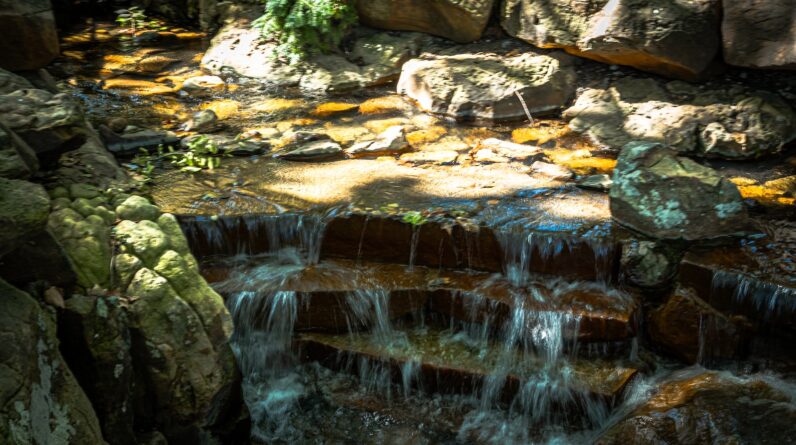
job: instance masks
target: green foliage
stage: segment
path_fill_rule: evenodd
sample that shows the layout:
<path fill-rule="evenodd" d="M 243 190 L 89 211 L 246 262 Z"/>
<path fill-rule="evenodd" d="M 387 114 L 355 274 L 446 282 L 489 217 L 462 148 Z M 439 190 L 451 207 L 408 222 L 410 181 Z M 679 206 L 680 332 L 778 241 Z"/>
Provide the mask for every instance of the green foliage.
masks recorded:
<path fill-rule="evenodd" d="M 259 29 L 265 38 L 275 40 L 278 44 L 275 50 L 275 56 L 293 63 L 311 54 L 330 51 L 338 47 L 346 33 L 357 21 L 356 9 L 350 0 L 261 0 L 265 5 L 266 13 L 252 24 Z"/>
<path fill-rule="evenodd" d="M 186 150 L 177 151 L 171 146 L 165 147 L 159 144 L 156 153 L 150 154 L 146 149 L 141 149 L 141 153 L 132 162 L 136 172 L 149 181 L 155 168 L 164 166 L 164 161 L 171 165 L 189 173 L 195 173 L 206 169 L 213 170 L 221 165 L 221 158 L 231 156 L 206 136 L 201 135 L 188 142 Z"/>
<path fill-rule="evenodd" d="M 426 223 L 429 220 L 418 211 L 409 211 L 404 214 L 402 220 L 406 223 L 410 224 L 414 226 L 419 226 Z"/>

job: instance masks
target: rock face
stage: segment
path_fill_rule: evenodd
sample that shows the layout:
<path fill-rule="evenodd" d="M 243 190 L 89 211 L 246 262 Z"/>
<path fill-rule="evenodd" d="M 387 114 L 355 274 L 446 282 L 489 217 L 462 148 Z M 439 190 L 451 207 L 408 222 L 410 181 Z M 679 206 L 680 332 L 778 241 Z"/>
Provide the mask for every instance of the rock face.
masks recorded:
<path fill-rule="evenodd" d="M 796 69 L 796 0 L 749 0 L 741 2 L 729 0 L 723 0 L 723 10 L 722 33 L 724 57 L 728 64 L 752 68 Z"/>
<path fill-rule="evenodd" d="M 357 2 L 357 6 L 360 22 L 371 27 L 403 31 L 417 31 L 444 37 L 460 43 L 470 42 L 479 39 L 489 20 L 495 0 L 375 0 L 364 2 Z"/>
<path fill-rule="evenodd" d="M 36 153 L 43 167 L 54 166 L 61 154 L 67 151 L 76 149 L 86 142 L 89 133 L 79 104 L 66 94 L 53 94 L 44 90 L 24 89 L 0 96 L 0 121 L 20 136 Z"/>
<path fill-rule="evenodd" d="M 692 290 L 677 288 L 664 305 L 650 313 L 648 331 L 651 341 L 687 363 L 697 363 L 703 360 L 722 358 L 732 359 L 742 356 L 748 343 L 751 325 L 742 317 L 729 317 L 721 313 L 696 296 Z"/>
<path fill-rule="evenodd" d="M 66 359 L 81 385 L 86 390 L 99 418 L 104 436 L 115 443 L 122 445 L 135 445 L 132 410 L 133 366 L 130 351 L 131 342 L 127 316 L 117 297 L 97 297 L 73 296 L 66 301 L 59 328 L 64 353 Z"/>
<path fill-rule="evenodd" d="M 29 236 L 41 231 L 46 223 L 49 212 L 50 204 L 49 197 L 42 186 L 25 181 L 4 179 L 0 178 L 0 227 L 0 256 L 4 255 L 17 247 Z"/>
<path fill-rule="evenodd" d="M 355 39 L 351 51 L 345 54 L 318 55 L 308 60 L 289 65 L 273 59 L 273 44 L 264 42 L 259 31 L 251 28 L 249 22 L 238 22 L 223 27 L 212 41 L 202 60 L 202 67 L 214 74 L 235 73 L 241 76 L 255 78 L 275 87 L 300 86 L 304 91 L 317 92 L 344 92 L 366 87 L 381 85 L 395 80 L 399 76 L 402 64 L 417 53 L 428 37 L 415 33 L 404 33 L 397 35 L 382 33 L 364 33 Z"/>
<path fill-rule="evenodd" d="M 750 91 L 734 85 L 719 85 L 705 90 L 680 81 L 665 83 L 652 79 L 624 78 L 605 89 L 586 89 L 578 98 L 575 104 L 564 113 L 572 130 L 586 134 L 602 145 L 615 149 L 635 140 L 661 142 L 676 149 L 683 154 L 726 159 L 748 159 L 779 152 L 786 143 L 796 139 L 796 112 L 777 95 L 759 91 Z"/>
<path fill-rule="evenodd" d="M 3 55 L 0 65 L 6 69 L 17 71 L 42 68 L 59 55 L 59 45 L 55 21 L 50 0 L 28 0 L 24 1 L 2 0 L 0 4 L 0 27 L 3 31 L 3 38 L 0 42 L 0 51 Z"/>
<path fill-rule="evenodd" d="M 704 372 L 697 368 L 684 370 L 674 376 L 648 401 L 606 432 L 596 443 L 602 445 L 638 444 L 642 445 L 663 444 L 690 444 L 721 443 L 768 444 L 791 443 L 796 431 L 796 410 L 791 397 L 765 380 L 752 378 L 742 379 L 715 372 Z"/>
<path fill-rule="evenodd" d="M 0 94 L 7 94 L 20 89 L 26 89 L 33 88 L 32 84 L 22 77 L 0 68 Z"/>
<path fill-rule="evenodd" d="M 677 78 L 692 79 L 699 77 L 707 70 L 719 53 L 720 0 L 699 0 L 675 3 L 664 0 L 507 0 L 503 4 L 501 22 L 505 30 L 511 35 L 543 48 L 562 48 L 573 54 L 604 62 L 631 66 L 643 70 Z"/>
<path fill-rule="evenodd" d="M 610 205 L 613 218 L 621 224 L 651 237 L 661 239 L 677 239 L 694 240 L 712 238 L 740 233 L 745 229 L 747 220 L 746 210 L 737 187 L 712 169 L 700 165 L 689 159 L 676 156 L 676 152 L 656 143 L 634 142 L 623 147 L 613 177 L 613 186 L 610 193 Z"/>
<path fill-rule="evenodd" d="M 653 241 L 641 240 L 633 240 L 623 243 L 620 269 L 624 281 L 638 287 L 652 289 L 663 288 L 669 285 L 676 274 L 682 256 L 682 252 L 663 243 L 657 243 Z M 610 177 L 603 175 L 610 181 Z"/>
<path fill-rule="evenodd" d="M 54 317 L 42 310 L 32 297 L 0 280 L 0 327 L 0 401 L 0 443 L 17 445 L 42 444 L 66 444 L 78 443 L 105 444 L 98 421 L 90 402 L 67 366 L 59 351 Z"/>
<path fill-rule="evenodd" d="M 0 177 L 14 179 L 24 179 L 29 177 L 39 169 L 39 163 L 35 153 L 28 145 L 11 130 L 7 127 L 3 128 L 4 126 L 0 122 Z"/>
<path fill-rule="evenodd" d="M 517 93 L 522 97 L 532 116 L 548 113 L 565 107 L 574 93 L 575 74 L 566 55 L 544 55 L 529 53 L 513 56 L 491 52 L 463 52 L 458 54 L 444 55 L 430 55 L 409 61 L 404 65 L 397 87 L 398 92 L 415 100 L 425 111 L 449 116 L 461 121 L 482 121 L 489 122 L 514 121 L 525 119 L 526 114 Z"/>

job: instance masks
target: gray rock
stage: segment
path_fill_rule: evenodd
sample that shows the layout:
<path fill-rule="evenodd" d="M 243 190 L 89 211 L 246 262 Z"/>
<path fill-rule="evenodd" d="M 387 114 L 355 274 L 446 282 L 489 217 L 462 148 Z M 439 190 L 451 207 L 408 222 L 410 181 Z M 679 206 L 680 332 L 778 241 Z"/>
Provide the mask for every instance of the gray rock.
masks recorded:
<path fill-rule="evenodd" d="M 543 156 L 544 155 L 540 147 L 515 143 L 494 138 L 489 138 L 481 141 L 480 146 L 491 150 L 498 155 L 514 161 L 525 161 L 534 160 Z"/>
<path fill-rule="evenodd" d="M 24 78 L 9 71 L 0 68 L 0 95 L 8 94 L 17 90 L 34 88 L 32 84 Z"/>
<path fill-rule="evenodd" d="M 160 210 L 154 205 L 150 203 L 147 199 L 140 196 L 131 196 L 115 209 L 119 218 L 125 220 L 130 220 L 134 222 L 144 221 L 142 220 L 156 221 L 160 215 Z"/>
<path fill-rule="evenodd" d="M 775 69 L 796 69 L 796 15 L 796 0 L 750 0 L 744 1 L 722 0 L 723 9 L 722 34 L 724 59 L 730 64 L 743 67 Z"/>
<path fill-rule="evenodd" d="M 403 154 L 399 158 L 401 162 L 417 165 L 433 164 L 438 165 L 451 165 L 456 164 L 459 154 L 458 152 L 450 150 L 442 150 L 440 151 L 423 151 Z"/>
<path fill-rule="evenodd" d="M 674 5 L 669 0 L 505 0 L 502 5 L 501 22 L 507 33 L 542 48 L 562 48 L 573 54 L 609 63 L 632 66 L 639 69 L 673 77 L 691 79 L 701 77 L 720 53 L 719 31 L 721 12 L 720 0 L 695 0 Z"/>
<path fill-rule="evenodd" d="M 181 89 L 192 95 L 206 95 L 224 91 L 226 85 L 223 79 L 217 76 L 197 76 L 189 78 L 184 81 Z"/>
<path fill-rule="evenodd" d="M 653 241 L 639 240 L 632 240 L 622 244 L 621 269 L 623 280 L 632 285 L 644 288 L 661 289 L 670 285 L 676 274 L 683 255 L 681 251 L 670 247 L 663 243 L 657 243 Z"/>
<path fill-rule="evenodd" d="M 273 155 L 274 158 L 292 161 L 300 161 L 309 162 L 330 160 L 342 158 L 343 150 L 339 144 L 330 140 L 321 140 L 302 144 L 295 148 L 284 150 Z"/>
<path fill-rule="evenodd" d="M 604 174 L 593 175 L 587 176 L 579 180 L 576 185 L 581 188 L 600 191 L 606 191 L 610 190 L 613 184 L 611 176 Z"/>
<path fill-rule="evenodd" d="M 9 128 L 0 122 L 0 177 L 12 179 L 26 179 L 39 170 L 39 163 L 35 153 L 26 142 L 19 137 Z"/>
<path fill-rule="evenodd" d="M 568 181 L 574 177 L 574 173 L 567 168 L 559 165 L 540 161 L 535 161 L 531 166 L 531 171 L 536 174 L 542 175 L 554 180 Z"/>
<path fill-rule="evenodd" d="M 610 205 L 613 219 L 623 225 L 656 239 L 673 239 L 698 240 L 738 234 L 747 229 L 747 212 L 737 187 L 712 169 L 702 166 L 687 158 L 677 157 L 677 152 L 656 143 L 634 142 L 624 147 L 618 161 L 613 178 L 613 186 L 610 192 Z"/>
<path fill-rule="evenodd" d="M 186 131 L 191 131 L 201 133 L 208 133 L 219 130 L 221 128 L 218 117 L 214 111 L 209 109 L 198 111 L 192 117 L 192 118 L 181 126 L 181 130 Z"/>
<path fill-rule="evenodd" d="M 119 157 L 128 157 L 140 154 L 141 149 L 149 151 L 153 151 L 160 146 L 166 147 L 174 145 L 180 141 L 176 134 L 167 130 L 139 128 L 135 127 L 127 129 L 120 134 L 117 134 L 104 127 L 100 127 L 100 132 L 107 146 L 108 151 Z"/>
<path fill-rule="evenodd" d="M 67 365 L 59 350 L 54 316 L 43 310 L 32 297 L 0 280 L 0 299 L 2 306 L 0 313 L 0 340 L 0 401 L 0 443 L 12 445 L 49 444 L 105 444 L 96 414 L 89 400 Z"/>
<path fill-rule="evenodd" d="M 360 22 L 371 27 L 403 31 L 417 31 L 444 37 L 460 43 L 470 42 L 479 39 L 489 20 L 495 0 L 443 0 L 431 2 L 420 0 L 372 0 L 357 3 Z"/>
<path fill-rule="evenodd" d="M 683 87 L 683 82 L 664 83 L 653 79 L 626 78 L 617 81 L 607 89 L 587 89 L 581 93 L 574 105 L 564 112 L 564 117 L 570 120 L 569 125 L 572 130 L 588 135 L 599 143 L 613 149 L 620 148 L 629 142 L 638 140 L 660 142 L 675 148 L 682 154 L 729 159 L 746 159 L 779 152 L 786 143 L 796 139 L 796 112 L 778 96 L 770 93 L 733 88 L 729 85 L 718 85 L 702 91 Z"/>
<path fill-rule="evenodd" d="M 526 119 L 526 114 L 517 93 L 523 98 L 532 116 L 543 115 L 565 107 L 574 93 L 575 74 L 568 56 L 562 54 L 550 55 L 535 54 L 530 52 L 514 56 L 491 52 L 467 52 L 469 47 L 461 47 L 461 53 L 452 55 L 426 55 L 422 58 L 411 60 L 404 65 L 397 87 L 398 92 L 415 100 L 424 111 L 449 116 L 461 121 L 473 121 L 491 123 Z"/>
<path fill-rule="evenodd" d="M 352 157 L 358 157 L 388 155 L 395 155 L 411 149 L 406 138 L 406 132 L 403 126 L 398 125 L 390 127 L 377 136 L 375 140 L 358 143 L 346 150 L 346 154 Z"/>

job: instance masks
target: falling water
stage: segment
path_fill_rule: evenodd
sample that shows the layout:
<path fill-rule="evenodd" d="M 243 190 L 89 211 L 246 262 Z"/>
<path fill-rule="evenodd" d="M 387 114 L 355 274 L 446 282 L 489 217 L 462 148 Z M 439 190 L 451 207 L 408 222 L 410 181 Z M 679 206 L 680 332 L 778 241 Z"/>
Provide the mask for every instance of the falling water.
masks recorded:
<path fill-rule="evenodd" d="M 763 321 L 767 321 L 774 317 L 796 313 L 796 289 L 772 283 L 763 282 L 742 274 L 724 271 L 714 271 L 712 279 L 712 285 L 711 294 L 716 295 L 725 290 L 731 290 L 733 303 L 739 305 L 751 304 L 757 312 L 757 317 Z"/>

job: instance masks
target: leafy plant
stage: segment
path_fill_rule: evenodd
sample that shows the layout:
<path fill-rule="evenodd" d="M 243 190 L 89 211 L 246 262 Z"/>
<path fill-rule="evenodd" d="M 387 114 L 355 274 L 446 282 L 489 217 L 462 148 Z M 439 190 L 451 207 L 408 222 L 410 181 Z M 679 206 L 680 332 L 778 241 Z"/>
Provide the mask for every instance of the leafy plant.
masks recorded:
<path fill-rule="evenodd" d="M 338 47 L 346 33 L 357 21 L 356 9 L 350 0 L 261 0 L 265 5 L 265 14 L 252 24 L 261 31 L 264 38 L 276 40 L 275 57 L 285 59 L 292 64 L 311 54 L 331 51 Z"/>
<path fill-rule="evenodd" d="M 144 28 L 150 21 L 144 12 L 140 7 L 133 6 L 126 9 L 121 9 L 116 11 L 117 16 L 116 23 L 123 27 L 132 29 L 134 33 L 138 29 Z"/>
<path fill-rule="evenodd" d="M 151 154 L 142 147 L 141 154 L 132 161 L 138 168 L 138 173 L 148 179 L 156 167 L 160 166 L 165 161 L 185 172 L 194 173 L 204 170 L 213 170 L 221 165 L 221 158 L 231 156 L 210 139 L 202 134 L 188 142 L 186 150 L 176 151 L 170 146 L 166 147 L 159 145 L 156 153 Z"/>
<path fill-rule="evenodd" d="M 418 211 L 409 211 L 404 214 L 402 220 L 406 223 L 410 224 L 414 226 L 419 226 L 425 224 L 429 220 Z"/>

